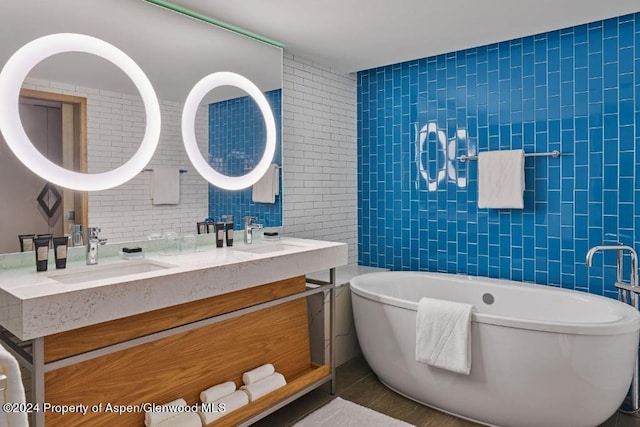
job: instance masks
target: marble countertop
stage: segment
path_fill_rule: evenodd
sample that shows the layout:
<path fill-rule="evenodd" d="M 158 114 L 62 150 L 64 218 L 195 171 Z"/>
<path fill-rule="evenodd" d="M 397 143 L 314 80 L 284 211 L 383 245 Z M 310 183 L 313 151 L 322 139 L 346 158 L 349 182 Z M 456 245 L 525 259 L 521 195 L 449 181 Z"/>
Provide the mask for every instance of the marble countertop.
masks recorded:
<path fill-rule="evenodd" d="M 232 247 L 201 246 L 196 252 L 165 255 L 158 252 L 145 254 L 143 260 L 125 260 L 117 256 L 101 256 L 98 265 L 88 267 L 83 259 L 69 260 L 66 269 L 35 272 L 35 261 L 28 266 L 0 269 L 0 325 L 22 340 L 27 340 L 115 319 L 211 297 L 313 272 L 347 265 L 347 244 L 304 239 L 284 238 L 276 242 L 259 241 L 251 245 L 236 244 Z M 165 266 L 161 269 L 112 277 L 92 278 L 94 272 L 97 277 L 101 269 L 120 269 L 124 273 L 130 264 L 143 262 Z M 62 283 L 60 275 L 76 274 L 87 276 L 86 280 L 75 283 Z M 269 245 L 280 245 L 276 251 L 269 251 Z M 114 251 L 104 250 L 105 255 Z"/>

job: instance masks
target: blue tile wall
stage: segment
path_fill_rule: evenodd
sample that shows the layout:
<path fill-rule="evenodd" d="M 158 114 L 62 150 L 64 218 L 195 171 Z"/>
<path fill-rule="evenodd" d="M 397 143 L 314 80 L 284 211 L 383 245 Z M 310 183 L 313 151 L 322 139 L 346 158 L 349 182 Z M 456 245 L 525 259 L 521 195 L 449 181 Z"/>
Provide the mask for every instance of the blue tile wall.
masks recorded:
<path fill-rule="evenodd" d="M 635 150 L 640 136 L 640 78 L 640 13 L 546 33 L 358 72 L 358 263 L 397 270 L 422 270 L 469 274 L 545 284 L 615 297 L 615 254 L 596 255 L 592 268 L 585 267 L 585 252 L 594 245 L 620 241 L 640 249 L 640 150 Z M 561 158 L 525 158 L 525 209 L 480 209 L 477 205 L 477 161 L 461 162 L 454 157 L 479 151 L 522 148 L 527 152 L 563 151 Z"/>
<path fill-rule="evenodd" d="M 246 175 L 248 169 L 256 165 L 264 153 L 266 133 L 264 121 L 257 105 L 250 96 L 246 96 L 214 103 L 209 105 L 209 163 L 219 172 L 232 176 Z M 256 216 L 261 224 L 269 227 L 282 226 L 282 196 L 276 196 L 275 204 L 256 203 L 252 202 L 252 189 L 237 191 L 228 191 L 209 185 L 209 216 L 214 219 L 229 214 L 234 215 L 234 229 L 242 229 L 243 225 L 242 218 L 246 216 Z M 276 123 L 277 145 L 273 163 L 282 165 L 281 140 L 281 89 L 264 93 L 272 109 Z"/>

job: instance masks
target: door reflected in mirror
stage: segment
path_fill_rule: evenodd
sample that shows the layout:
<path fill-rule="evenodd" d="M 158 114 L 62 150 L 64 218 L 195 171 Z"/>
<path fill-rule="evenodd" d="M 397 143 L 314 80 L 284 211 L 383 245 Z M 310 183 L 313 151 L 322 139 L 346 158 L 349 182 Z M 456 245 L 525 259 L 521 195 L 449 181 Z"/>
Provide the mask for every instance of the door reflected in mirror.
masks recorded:
<path fill-rule="evenodd" d="M 24 167 L 7 148 L 0 157 L 0 184 L 3 196 L 7 197 L 8 203 L 0 203 L 0 216 L 3 220 L 3 225 L 0 229 L 0 253 L 17 252 L 21 250 L 18 234 L 51 234 L 62 237 L 75 224 L 81 224 L 85 229 L 87 220 L 87 193 L 74 191 L 51 185 Z M 19 104 L 20 116 L 24 130 L 39 151 L 57 165 L 79 172 L 86 171 L 86 99 L 62 94 L 29 90 L 22 90 Z"/>

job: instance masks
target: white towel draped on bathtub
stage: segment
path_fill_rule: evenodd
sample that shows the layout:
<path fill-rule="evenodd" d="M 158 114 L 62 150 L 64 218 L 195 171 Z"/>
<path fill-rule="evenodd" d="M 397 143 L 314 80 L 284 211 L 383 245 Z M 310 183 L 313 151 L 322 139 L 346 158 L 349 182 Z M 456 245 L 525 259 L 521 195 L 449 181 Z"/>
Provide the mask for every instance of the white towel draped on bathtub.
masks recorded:
<path fill-rule="evenodd" d="M 419 301 L 416 319 L 416 361 L 440 368 L 467 375 L 471 372 L 471 314 L 473 309 L 472 305 L 442 300 L 427 298 L 423 298 Z"/>

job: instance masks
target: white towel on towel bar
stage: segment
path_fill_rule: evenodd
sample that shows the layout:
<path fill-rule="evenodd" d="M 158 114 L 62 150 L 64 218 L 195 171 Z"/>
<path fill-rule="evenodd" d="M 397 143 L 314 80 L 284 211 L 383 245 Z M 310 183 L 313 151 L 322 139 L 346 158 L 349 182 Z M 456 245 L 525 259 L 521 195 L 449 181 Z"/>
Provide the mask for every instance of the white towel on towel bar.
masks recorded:
<path fill-rule="evenodd" d="M 279 194 L 279 166 L 276 164 L 271 164 L 261 179 L 253 185 L 252 192 L 252 201 L 256 203 L 275 203 L 275 196 Z"/>
<path fill-rule="evenodd" d="M 430 298 L 420 298 L 416 319 L 416 361 L 424 363 L 440 368 L 467 375 L 471 372 L 471 314 L 473 309 L 472 305 Z"/>
<path fill-rule="evenodd" d="M 153 167 L 153 171 L 151 196 L 153 205 L 175 205 L 179 204 L 180 196 L 180 173 L 178 168 Z"/>
<path fill-rule="evenodd" d="M 478 154 L 478 208 L 507 208 L 522 209 L 524 205 L 523 194 L 525 188 L 524 179 L 524 150 L 516 150 L 486 151 Z"/>
<path fill-rule="evenodd" d="M 0 373 L 6 376 L 6 389 L 0 392 L 0 404 L 8 403 L 19 404 L 25 404 L 26 398 L 21 376 L 20 366 L 14 356 L 7 351 L 4 347 L 0 345 Z M 2 411 L 0 414 L 0 426 L 5 427 L 23 427 L 28 426 L 27 412 L 8 412 Z"/>

